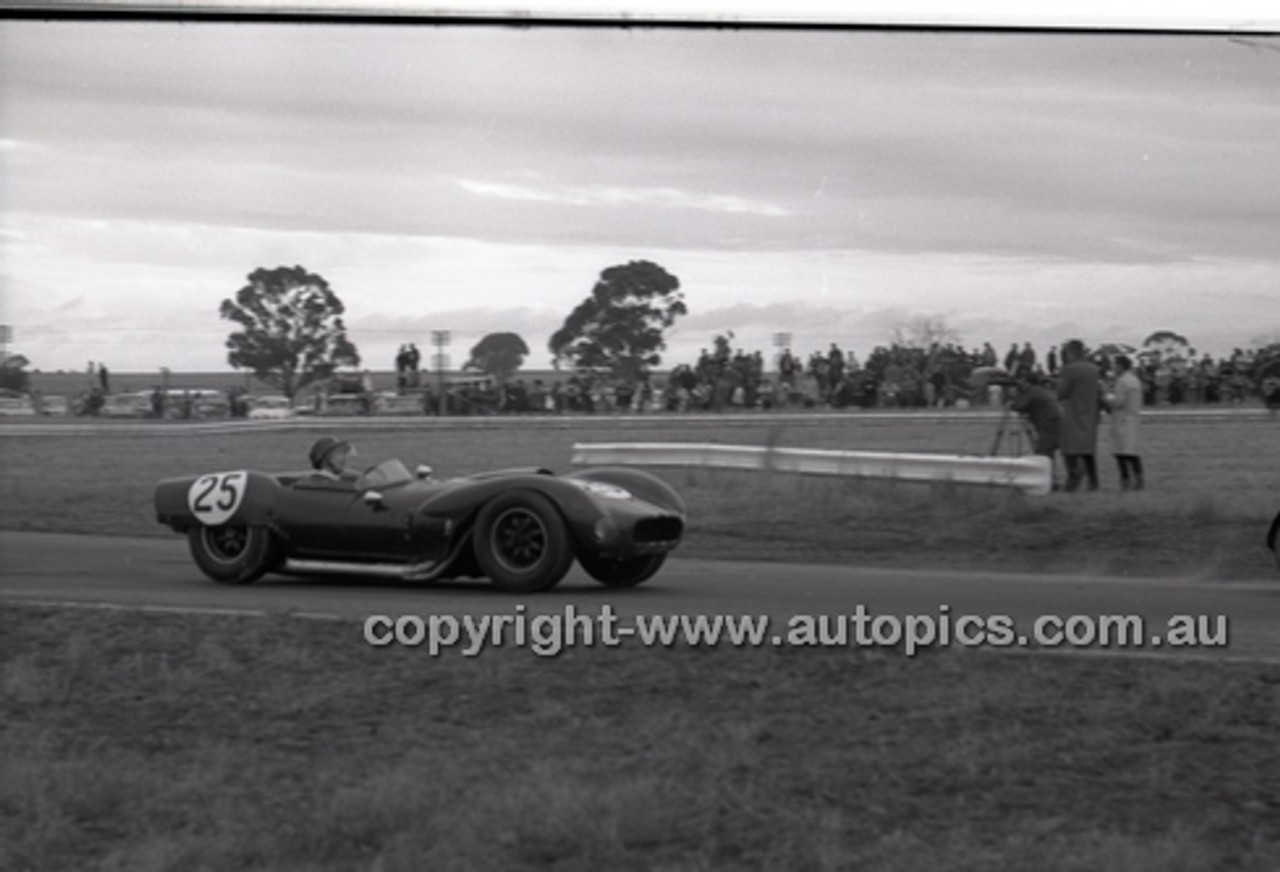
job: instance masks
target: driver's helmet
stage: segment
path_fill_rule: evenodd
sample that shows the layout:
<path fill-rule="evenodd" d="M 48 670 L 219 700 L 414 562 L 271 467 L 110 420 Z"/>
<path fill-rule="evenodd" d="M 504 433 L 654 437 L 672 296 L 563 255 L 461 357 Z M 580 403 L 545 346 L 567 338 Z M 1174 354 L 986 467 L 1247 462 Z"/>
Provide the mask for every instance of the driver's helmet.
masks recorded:
<path fill-rule="evenodd" d="M 349 442 L 341 441 L 329 436 L 324 436 L 317 440 L 310 449 L 309 456 L 313 468 L 319 470 L 331 465 L 330 457 L 341 449 L 346 449 L 349 453 L 353 449 Z"/>

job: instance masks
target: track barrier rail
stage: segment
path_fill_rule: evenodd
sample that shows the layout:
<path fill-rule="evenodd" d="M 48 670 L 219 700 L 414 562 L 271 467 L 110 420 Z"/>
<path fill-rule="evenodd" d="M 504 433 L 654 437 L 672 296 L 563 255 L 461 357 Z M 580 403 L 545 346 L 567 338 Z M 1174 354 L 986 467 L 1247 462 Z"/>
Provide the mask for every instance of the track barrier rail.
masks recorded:
<path fill-rule="evenodd" d="M 1053 485 L 1050 459 L 1042 456 L 1005 457 L 873 452 L 696 443 L 574 443 L 573 459 L 574 466 L 626 465 L 710 468 L 773 471 L 830 476 L 955 483 L 1010 487 L 1035 495 L 1049 494 Z"/>

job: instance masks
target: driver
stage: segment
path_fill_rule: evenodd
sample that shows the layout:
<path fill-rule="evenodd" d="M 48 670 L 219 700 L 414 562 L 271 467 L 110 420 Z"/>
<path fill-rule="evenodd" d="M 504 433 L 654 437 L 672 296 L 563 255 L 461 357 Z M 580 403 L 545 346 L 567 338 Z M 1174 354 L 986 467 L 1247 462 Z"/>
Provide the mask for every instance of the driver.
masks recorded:
<path fill-rule="evenodd" d="M 338 440 L 330 436 L 324 436 L 317 440 L 310 449 L 309 456 L 312 466 L 320 476 L 333 480 L 354 481 L 358 476 L 357 472 L 345 469 L 346 459 L 357 454 L 352 443 Z"/>

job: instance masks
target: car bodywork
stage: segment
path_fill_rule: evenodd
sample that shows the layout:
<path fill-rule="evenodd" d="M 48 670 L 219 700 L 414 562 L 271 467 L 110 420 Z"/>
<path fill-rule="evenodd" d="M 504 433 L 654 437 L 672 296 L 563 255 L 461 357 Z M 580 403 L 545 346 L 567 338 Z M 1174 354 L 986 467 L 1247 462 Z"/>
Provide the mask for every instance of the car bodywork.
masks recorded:
<path fill-rule="evenodd" d="M 351 574 L 416 581 L 486 576 L 499 588 L 523 592 L 549 589 L 559 581 L 576 558 L 597 581 L 612 586 L 633 586 L 652 576 L 684 535 L 685 507 L 679 495 L 660 478 L 630 468 L 597 468 L 560 476 L 535 468 L 498 471 L 436 481 L 425 466 L 412 475 L 399 460 L 387 460 L 358 474 L 313 472 L 277 474 L 238 470 L 164 479 L 156 487 L 154 500 L 158 521 L 189 537 L 193 558 L 204 572 L 219 582 L 250 583 L 268 571 L 289 574 Z"/>

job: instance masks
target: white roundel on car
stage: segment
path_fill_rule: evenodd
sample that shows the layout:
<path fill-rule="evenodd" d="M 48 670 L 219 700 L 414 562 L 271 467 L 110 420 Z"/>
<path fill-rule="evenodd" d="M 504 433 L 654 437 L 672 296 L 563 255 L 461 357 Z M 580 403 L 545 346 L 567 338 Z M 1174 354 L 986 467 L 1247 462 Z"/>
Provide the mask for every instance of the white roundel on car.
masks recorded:
<path fill-rule="evenodd" d="M 235 471 L 209 474 L 202 476 L 193 483 L 188 492 L 188 506 L 193 515 L 203 524 L 211 526 L 221 525 L 233 516 L 242 503 L 245 494 L 247 482 L 247 473 L 243 471 Z"/>

